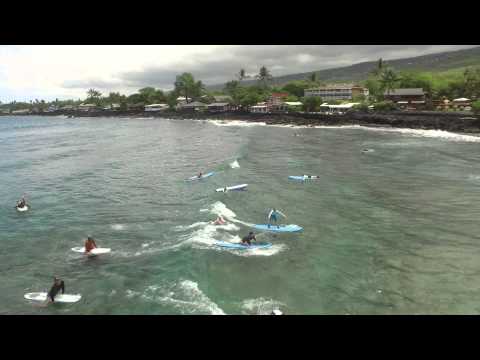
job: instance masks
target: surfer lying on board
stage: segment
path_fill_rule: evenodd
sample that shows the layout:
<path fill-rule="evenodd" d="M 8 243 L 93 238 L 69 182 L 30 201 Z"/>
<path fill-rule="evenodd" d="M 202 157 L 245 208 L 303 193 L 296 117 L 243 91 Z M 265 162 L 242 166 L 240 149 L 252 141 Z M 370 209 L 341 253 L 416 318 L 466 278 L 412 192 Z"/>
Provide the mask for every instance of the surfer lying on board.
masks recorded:
<path fill-rule="evenodd" d="M 249 246 L 251 245 L 251 241 L 254 240 L 256 241 L 257 240 L 253 232 L 248 232 L 250 233 L 246 236 L 242 238 L 242 245 L 245 245 L 246 242 L 247 246 Z"/>
<path fill-rule="evenodd" d="M 223 215 L 219 215 L 215 221 L 212 223 L 215 225 L 222 225 L 226 224 L 226 222 L 222 216 Z"/>
<path fill-rule="evenodd" d="M 282 212 L 274 208 L 269 212 L 268 217 L 268 227 L 270 227 L 272 221 L 276 221 L 274 222 L 277 223 L 278 217 L 279 214 L 285 218 L 286 218 L 286 215 L 282 213 Z M 277 227 L 279 227 L 278 224 Z"/>
<path fill-rule="evenodd" d="M 59 292 L 61 289 L 63 295 L 65 291 L 65 286 L 64 281 L 58 278 L 59 277 L 54 277 L 54 282 L 50 290 L 47 295 L 47 301 L 50 302 L 54 302 L 55 295 L 56 296 Z"/>
<path fill-rule="evenodd" d="M 86 241 L 85 242 L 85 252 L 88 253 L 93 249 L 98 247 L 97 246 L 96 243 L 92 237 L 88 236 Z"/>

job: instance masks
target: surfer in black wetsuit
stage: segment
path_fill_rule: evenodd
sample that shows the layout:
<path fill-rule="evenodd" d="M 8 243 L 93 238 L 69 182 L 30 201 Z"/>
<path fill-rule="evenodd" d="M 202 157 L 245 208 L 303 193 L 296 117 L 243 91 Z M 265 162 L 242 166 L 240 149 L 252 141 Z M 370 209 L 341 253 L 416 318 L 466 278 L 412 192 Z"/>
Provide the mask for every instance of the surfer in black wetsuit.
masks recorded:
<path fill-rule="evenodd" d="M 242 238 L 242 245 L 246 244 L 245 243 L 249 246 L 251 245 L 251 241 L 254 240 L 256 241 L 257 240 L 253 232 L 248 232 L 250 233 L 246 236 Z"/>
<path fill-rule="evenodd" d="M 20 199 L 17 203 L 17 208 L 24 208 L 26 205 L 26 201 L 23 195 L 21 199 L 21 201 Z"/>
<path fill-rule="evenodd" d="M 47 300 L 50 302 L 54 302 L 55 295 L 56 296 L 59 292 L 61 289 L 63 295 L 65 291 L 65 286 L 64 281 L 56 277 L 54 277 L 54 283 L 51 288 L 47 295 Z"/>

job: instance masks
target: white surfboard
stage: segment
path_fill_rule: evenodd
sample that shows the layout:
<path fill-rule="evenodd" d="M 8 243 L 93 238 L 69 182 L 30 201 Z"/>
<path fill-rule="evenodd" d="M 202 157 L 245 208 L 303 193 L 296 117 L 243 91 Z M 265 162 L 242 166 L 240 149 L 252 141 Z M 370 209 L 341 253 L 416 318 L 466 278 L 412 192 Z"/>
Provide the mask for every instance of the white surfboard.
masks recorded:
<path fill-rule="evenodd" d="M 17 207 L 16 206 L 17 211 L 22 212 L 28 211 L 29 209 L 28 205 L 25 205 L 25 206 L 21 208 Z"/>
<path fill-rule="evenodd" d="M 247 188 L 248 184 L 241 184 L 239 185 L 231 186 L 229 187 L 217 188 L 216 191 L 217 192 L 236 191 L 239 191 L 244 190 Z"/>
<path fill-rule="evenodd" d="M 91 250 L 87 255 L 97 255 L 106 254 L 111 252 L 111 249 L 109 248 L 95 248 Z M 71 250 L 78 253 L 82 253 L 85 254 L 85 247 L 75 247 L 71 249 Z"/>
<path fill-rule="evenodd" d="M 79 294 L 57 294 L 54 299 L 54 302 L 65 303 L 73 303 L 77 302 L 81 299 L 81 295 Z M 24 298 L 30 300 L 34 301 L 45 302 L 47 299 L 47 292 L 34 292 L 32 293 L 28 293 L 24 295 Z"/>

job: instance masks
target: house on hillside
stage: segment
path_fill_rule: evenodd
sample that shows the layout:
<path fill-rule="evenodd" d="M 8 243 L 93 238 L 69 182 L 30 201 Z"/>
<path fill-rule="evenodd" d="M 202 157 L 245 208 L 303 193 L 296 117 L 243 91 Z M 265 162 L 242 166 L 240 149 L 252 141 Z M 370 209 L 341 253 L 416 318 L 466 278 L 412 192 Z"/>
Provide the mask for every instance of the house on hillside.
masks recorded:
<path fill-rule="evenodd" d="M 401 109 L 410 110 L 415 110 L 424 108 L 426 105 L 426 94 L 422 88 L 404 88 L 402 89 L 395 89 L 384 93 L 385 100 L 391 101 L 398 105 Z"/>
<path fill-rule="evenodd" d="M 296 102 L 285 102 L 286 110 L 289 111 L 298 111 L 302 110 L 303 103 L 298 101 Z"/>
<path fill-rule="evenodd" d="M 331 85 L 313 88 L 304 90 L 304 97 L 310 97 L 315 96 L 320 98 L 325 101 L 338 100 L 351 100 L 358 96 L 362 96 L 368 97 L 369 93 L 368 89 L 358 85 L 350 84 L 344 84 L 342 85 L 336 84 Z"/>
<path fill-rule="evenodd" d="M 111 104 L 103 108 L 105 110 L 113 110 L 117 111 L 120 110 L 120 104 L 114 103 L 112 104 Z"/>

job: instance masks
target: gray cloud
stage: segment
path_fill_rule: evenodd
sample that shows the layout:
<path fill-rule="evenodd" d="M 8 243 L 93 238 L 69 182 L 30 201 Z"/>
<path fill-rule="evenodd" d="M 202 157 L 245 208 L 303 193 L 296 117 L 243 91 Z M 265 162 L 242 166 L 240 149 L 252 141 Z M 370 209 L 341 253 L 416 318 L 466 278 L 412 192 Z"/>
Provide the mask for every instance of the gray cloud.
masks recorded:
<path fill-rule="evenodd" d="M 355 63 L 375 60 L 381 57 L 387 60 L 424 55 L 438 52 L 456 50 L 474 47 L 476 45 L 264 45 L 254 45 L 223 48 L 209 54 L 190 55 L 187 59 L 181 59 L 176 63 L 168 66 L 146 67 L 141 71 L 134 71 L 115 74 L 116 81 L 106 81 L 98 79 L 65 82 L 63 86 L 67 88 L 87 88 L 92 87 L 102 89 L 136 89 L 146 86 L 152 86 L 165 89 L 172 88 L 176 75 L 185 72 L 191 72 L 197 80 L 202 80 L 206 85 L 219 84 L 231 80 L 242 67 L 250 74 L 256 74 L 260 66 L 264 65 L 268 67 L 274 76 L 278 76 L 295 73 L 313 71 L 351 65 Z"/>

